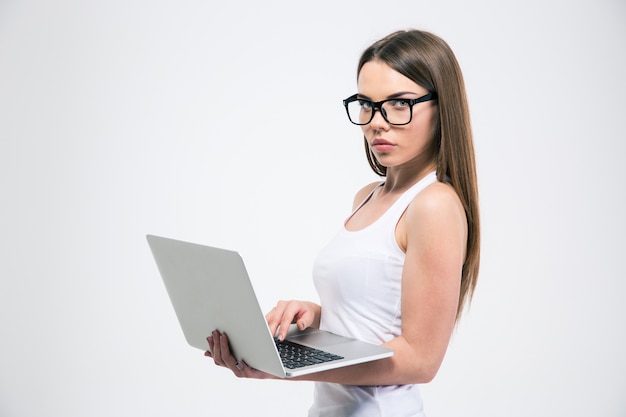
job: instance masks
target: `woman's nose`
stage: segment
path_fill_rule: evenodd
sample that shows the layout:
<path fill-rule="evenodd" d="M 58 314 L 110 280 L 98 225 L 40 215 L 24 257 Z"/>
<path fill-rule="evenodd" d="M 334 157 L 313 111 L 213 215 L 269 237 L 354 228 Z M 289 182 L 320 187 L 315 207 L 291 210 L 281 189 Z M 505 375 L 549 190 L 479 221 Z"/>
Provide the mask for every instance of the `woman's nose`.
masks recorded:
<path fill-rule="evenodd" d="M 379 108 L 375 110 L 373 117 L 370 123 L 373 128 L 376 129 L 382 129 L 386 128 L 390 125 L 389 124 L 383 116 L 383 110 Z"/>

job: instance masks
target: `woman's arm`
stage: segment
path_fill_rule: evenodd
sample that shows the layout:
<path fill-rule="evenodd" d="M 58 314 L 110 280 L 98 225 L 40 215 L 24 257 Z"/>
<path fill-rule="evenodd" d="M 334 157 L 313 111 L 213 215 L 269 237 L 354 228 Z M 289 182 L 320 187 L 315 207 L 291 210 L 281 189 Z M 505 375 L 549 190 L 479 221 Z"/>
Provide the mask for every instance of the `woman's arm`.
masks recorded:
<path fill-rule="evenodd" d="M 298 377 L 292 380 L 322 381 L 354 385 L 391 385 L 429 382 L 434 378 L 443 360 L 454 327 L 459 296 L 462 266 L 464 261 L 467 236 L 466 218 L 460 201 L 451 187 L 442 183 L 435 183 L 423 190 L 408 207 L 396 230 L 397 242 L 406 254 L 402 277 L 402 332 L 400 336 L 384 344 L 395 351 L 394 357 Z M 318 327 L 321 310 L 318 305 L 306 302 L 294 301 L 284 303 L 270 313 L 271 330 L 287 329 L 292 322 L 303 323 L 307 327 L 314 324 Z M 239 377 L 266 378 L 271 376 L 240 363 L 238 367 L 228 348 L 227 338 L 222 335 L 214 334 L 210 343 L 216 346 L 214 359 L 218 365 L 227 366 Z"/>
<path fill-rule="evenodd" d="M 400 246 L 406 253 L 402 279 L 402 334 L 384 345 L 395 351 L 394 357 L 371 362 L 309 375 L 297 379 L 322 381 L 356 385 L 388 385 L 429 382 L 434 378 L 443 360 L 454 327 L 459 296 L 461 275 L 465 254 L 467 231 L 465 214 L 459 199 L 451 187 L 442 183 L 435 183 L 420 193 L 410 205 L 397 227 L 396 236 Z"/>

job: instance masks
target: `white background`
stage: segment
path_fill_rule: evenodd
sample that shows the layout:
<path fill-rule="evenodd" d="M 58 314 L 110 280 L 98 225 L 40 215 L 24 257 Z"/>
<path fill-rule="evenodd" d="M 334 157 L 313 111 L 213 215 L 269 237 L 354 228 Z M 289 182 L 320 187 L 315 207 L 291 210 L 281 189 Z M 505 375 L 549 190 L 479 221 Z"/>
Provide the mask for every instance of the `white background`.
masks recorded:
<path fill-rule="evenodd" d="M 260 2 L 156 1 L 0 0 L 0 416 L 242 416 L 305 415 L 312 398 L 311 383 L 239 380 L 186 345 L 144 238 L 149 233 L 233 248 L 243 253 L 264 310 L 281 298 L 317 299 L 309 274 L 313 258 L 348 213 L 355 190 L 376 179 L 366 164 L 359 129 L 348 123 L 340 100 L 356 92 L 355 69 L 360 52 L 371 42 L 396 29 L 419 28 L 437 32 L 454 48 L 465 75 L 476 142 L 483 227 L 482 268 L 474 304 L 459 325 L 437 379 L 422 388 L 429 417 L 626 416 L 626 315 L 623 310 L 626 247 L 625 202 L 626 5 L 623 0 L 533 1 L 270 1 Z"/>

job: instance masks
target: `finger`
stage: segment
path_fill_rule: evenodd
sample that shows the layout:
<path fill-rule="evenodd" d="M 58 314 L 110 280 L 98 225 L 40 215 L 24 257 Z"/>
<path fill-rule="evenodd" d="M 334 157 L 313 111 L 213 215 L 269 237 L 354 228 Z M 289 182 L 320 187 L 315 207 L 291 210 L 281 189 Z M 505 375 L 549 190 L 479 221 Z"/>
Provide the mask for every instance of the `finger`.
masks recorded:
<path fill-rule="evenodd" d="M 270 312 L 266 314 L 266 320 L 268 324 L 269 330 L 270 328 L 270 333 L 273 337 L 277 335 L 277 331 L 285 309 L 287 302 L 280 300 L 277 304 Z"/>
<path fill-rule="evenodd" d="M 296 320 L 297 327 L 302 331 L 309 327 L 313 324 L 314 318 L 314 314 L 313 312 L 309 310 L 305 310 Z"/>
<path fill-rule="evenodd" d="M 269 329 L 271 335 L 274 336 L 276 335 L 276 331 L 278 326 L 278 322 L 274 317 L 273 313 L 274 309 L 273 309 L 267 314 L 266 315 L 266 321 L 268 325 Z"/>
<path fill-rule="evenodd" d="M 213 354 L 212 353 L 214 349 L 214 341 L 213 336 L 209 336 L 208 335 L 207 340 L 209 347 L 209 348 L 206 352 L 205 350 L 204 356 L 213 358 Z"/>
<path fill-rule="evenodd" d="M 282 341 L 286 338 L 290 325 L 296 322 L 298 316 L 304 313 L 300 310 L 302 309 L 301 303 L 295 302 L 290 302 L 286 307 L 285 311 L 284 311 L 280 322 L 278 334 L 278 339 Z"/>
<path fill-rule="evenodd" d="M 222 338 L 220 334 L 217 330 L 214 330 L 212 336 L 214 342 L 211 350 L 214 361 L 216 365 L 221 366 L 226 366 L 222 358 L 222 345 L 221 340 Z"/>
<path fill-rule="evenodd" d="M 244 369 L 245 367 L 244 363 L 237 360 L 231 353 L 230 348 L 228 337 L 226 333 L 222 333 L 220 341 L 220 349 L 222 356 L 223 361 L 230 370 L 238 377 L 244 377 L 245 373 Z"/>
<path fill-rule="evenodd" d="M 223 362 L 227 367 L 235 372 L 235 369 L 238 369 L 236 365 L 237 365 L 237 361 L 230 351 L 230 348 L 227 333 L 222 333 L 220 340 L 220 348 L 221 358 Z"/>

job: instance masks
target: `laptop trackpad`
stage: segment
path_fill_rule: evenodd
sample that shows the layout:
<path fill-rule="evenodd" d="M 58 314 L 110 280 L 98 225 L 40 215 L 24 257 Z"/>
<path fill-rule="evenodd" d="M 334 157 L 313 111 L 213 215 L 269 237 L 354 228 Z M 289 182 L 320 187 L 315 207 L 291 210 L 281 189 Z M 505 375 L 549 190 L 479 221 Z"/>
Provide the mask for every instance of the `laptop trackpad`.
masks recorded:
<path fill-rule="evenodd" d="M 324 346 L 328 346 L 347 342 L 351 340 L 341 336 L 328 332 L 315 329 L 307 329 L 304 331 L 290 331 L 287 336 L 287 339 L 294 342 L 306 345 Z"/>

